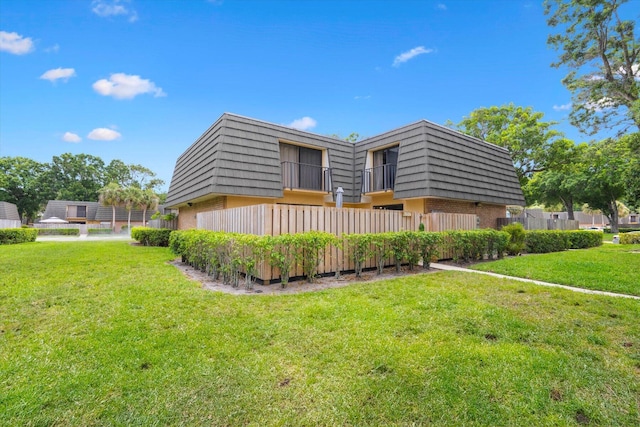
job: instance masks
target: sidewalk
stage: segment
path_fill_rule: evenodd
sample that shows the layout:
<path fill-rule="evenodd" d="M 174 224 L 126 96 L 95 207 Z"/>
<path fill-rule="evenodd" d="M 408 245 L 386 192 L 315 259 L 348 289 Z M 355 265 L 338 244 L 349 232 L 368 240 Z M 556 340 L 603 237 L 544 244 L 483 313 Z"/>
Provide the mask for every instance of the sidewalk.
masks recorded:
<path fill-rule="evenodd" d="M 582 293 L 608 296 L 635 299 L 636 300 L 640 300 L 640 296 L 621 294 L 603 291 L 592 290 L 557 284 L 535 280 L 510 276 L 488 272 L 469 269 L 445 264 L 435 263 L 431 263 L 429 267 L 436 269 L 446 271 L 459 271 L 463 272 L 481 274 L 500 278 L 513 280 L 530 283 L 543 286 L 561 288 Z"/>

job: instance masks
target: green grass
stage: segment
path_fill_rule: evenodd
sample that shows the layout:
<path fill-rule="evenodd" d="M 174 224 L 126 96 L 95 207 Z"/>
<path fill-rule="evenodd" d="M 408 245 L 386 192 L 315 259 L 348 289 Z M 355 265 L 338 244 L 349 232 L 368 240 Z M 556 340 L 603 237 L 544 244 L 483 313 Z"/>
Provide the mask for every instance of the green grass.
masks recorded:
<path fill-rule="evenodd" d="M 613 239 L 614 233 L 603 233 L 603 241 L 606 241 L 611 242 Z"/>
<path fill-rule="evenodd" d="M 513 276 L 539 280 L 590 289 L 635 295 L 640 295 L 640 245 L 623 245 L 605 244 L 601 247 L 544 254 L 534 254 L 509 258 L 493 262 L 478 264 L 471 268 L 475 269 Z"/>
<path fill-rule="evenodd" d="M 637 425 L 640 421 L 640 302 L 582 294 L 465 273 L 435 273 L 306 294 L 274 296 L 235 296 L 203 290 L 165 262 L 172 258 L 167 248 L 136 247 L 123 242 L 44 243 L 0 246 L 0 425 L 103 425 L 544 425 Z"/>

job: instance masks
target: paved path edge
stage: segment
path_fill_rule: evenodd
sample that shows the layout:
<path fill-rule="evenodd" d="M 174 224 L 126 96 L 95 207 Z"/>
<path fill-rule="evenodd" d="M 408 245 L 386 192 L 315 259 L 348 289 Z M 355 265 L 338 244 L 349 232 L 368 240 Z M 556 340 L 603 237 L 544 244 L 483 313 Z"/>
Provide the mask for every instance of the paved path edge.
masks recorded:
<path fill-rule="evenodd" d="M 593 290 L 558 284 L 535 280 L 518 277 L 510 276 L 489 272 L 477 270 L 437 263 L 431 263 L 429 267 L 444 271 L 457 271 L 487 275 L 493 277 L 514 280 L 543 286 L 560 288 L 582 293 L 615 297 L 626 298 L 640 300 L 640 296 L 616 293 L 604 291 Z"/>

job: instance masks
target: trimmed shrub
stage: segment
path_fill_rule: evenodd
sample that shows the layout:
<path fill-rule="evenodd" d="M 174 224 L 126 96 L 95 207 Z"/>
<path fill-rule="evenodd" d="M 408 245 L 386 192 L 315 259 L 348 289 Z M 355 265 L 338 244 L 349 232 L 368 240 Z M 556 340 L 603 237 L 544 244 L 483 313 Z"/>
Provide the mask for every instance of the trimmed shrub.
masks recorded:
<path fill-rule="evenodd" d="M 372 246 L 372 240 L 373 234 L 344 234 L 343 239 L 344 245 L 350 258 L 353 260 L 356 277 L 361 277 L 362 270 L 367 260 L 371 258 L 374 252 L 374 248 Z"/>
<path fill-rule="evenodd" d="M 509 240 L 507 244 L 506 249 L 509 255 L 518 255 L 524 250 L 526 246 L 525 241 L 525 231 L 524 226 L 520 223 L 513 223 L 502 227 L 502 231 L 509 233 Z"/>
<path fill-rule="evenodd" d="M 547 230 L 531 230 L 525 233 L 525 239 L 526 251 L 529 253 L 541 253 L 558 252 L 566 250 L 570 247 L 569 233 L 567 231 Z"/>
<path fill-rule="evenodd" d="M 131 233 L 131 237 L 139 242 L 145 246 L 161 246 L 165 247 L 169 245 L 169 238 L 172 230 L 168 229 L 158 229 L 146 227 L 132 227 Z"/>
<path fill-rule="evenodd" d="M 438 249 L 443 241 L 443 237 L 440 233 L 420 231 L 422 232 L 414 233 L 413 234 L 414 239 L 416 239 L 419 252 L 423 262 L 423 269 L 429 269 L 431 260 L 439 255 L 439 251 Z"/>
<path fill-rule="evenodd" d="M 640 228 L 619 228 L 618 234 L 629 233 L 639 231 L 640 231 Z M 607 233 L 611 233 L 611 228 L 607 227 L 608 228 L 604 228 L 604 232 Z"/>
<path fill-rule="evenodd" d="M 33 228 L 10 228 L 6 229 L 0 229 L 0 245 L 11 244 L 16 244 L 30 242 L 35 242 L 38 235 L 38 230 Z"/>
<path fill-rule="evenodd" d="M 621 245 L 622 244 L 640 244 L 640 232 L 633 232 L 629 233 L 621 234 L 619 236 Z"/>
<path fill-rule="evenodd" d="M 51 235 L 72 236 L 79 236 L 80 232 L 79 228 L 37 228 L 38 235 Z"/>
<path fill-rule="evenodd" d="M 573 230 L 567 231 L 569 238 L 569 249 L 581 249 L 600 246 L 603 244 L 603 233 L 599 231 L 587 230 Z"/>

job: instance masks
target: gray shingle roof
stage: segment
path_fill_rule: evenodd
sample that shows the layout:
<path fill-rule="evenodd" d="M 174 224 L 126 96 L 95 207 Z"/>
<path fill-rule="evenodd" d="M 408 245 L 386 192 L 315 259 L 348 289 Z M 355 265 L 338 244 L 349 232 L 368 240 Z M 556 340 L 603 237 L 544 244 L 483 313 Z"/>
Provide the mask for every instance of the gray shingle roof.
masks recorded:
<path fill-rule="evenodd" d="M 326 149 L 332 170 L 333 190 L 340 186 L 344 188 L 344 202 L 355 203 L 360 202 L 361 172 L 365 167 L 368 152 L 384 146 L 399 144 L 399 152 L 394 197 L 398 199 L 421 197 L 437 197 L 490 203 L 524 205 L 524 200 L 511 158 L 505 149 L 433 123 L 423 120 L 353 144 L 348 142 L 233 114 L 225 113 L 177 159 L 168 194 L 167 206 L 175 207 L 200 199 L 221 195 L 242 195 L 258 197 L 278 198 L 283 196 L 280 166 L 279 141 Z"/>
<path fill-rule="evenodd" d="M 20 220 L 20 218 L 17 207 L 16 205 L 5 201 L 0 201 L 0 219 L 5 220 Z"/>

